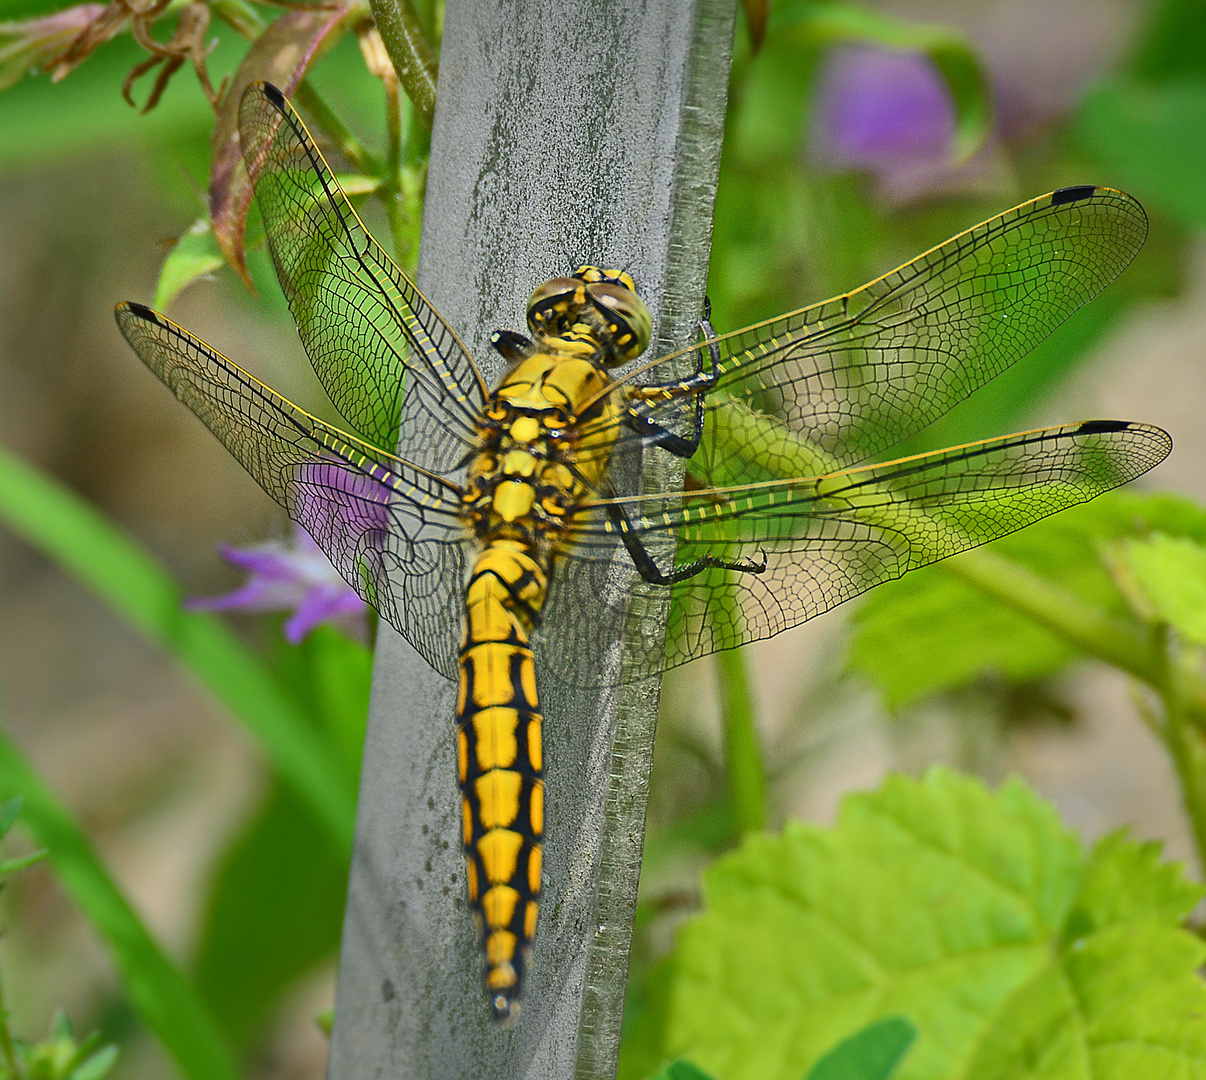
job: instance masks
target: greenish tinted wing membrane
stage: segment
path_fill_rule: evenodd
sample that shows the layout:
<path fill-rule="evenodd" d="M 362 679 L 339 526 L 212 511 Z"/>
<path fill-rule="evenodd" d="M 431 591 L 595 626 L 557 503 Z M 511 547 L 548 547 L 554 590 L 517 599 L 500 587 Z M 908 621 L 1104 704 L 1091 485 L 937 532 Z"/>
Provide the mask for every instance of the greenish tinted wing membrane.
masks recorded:
<path fill-rule="evenodd" d="M 709 482 L 725 483 L 724 462 L 737 452 L 748 466 L 775 471 L 776 442 L 795 433 L 807 435 L 824 458 L 844 466 L 871 458 L 922 429 L 1009 367 L 1100 291 L 1130 263 L 1146 239 L 1147 219 L 1136 199 L 1110 188 L 1068 188 L 1037 198 L 962 233 L 852 293 L 717 338 L 721 371 L 715 388 L 705 394 L 709 412 L 753 411 L 778 419 L 782 431 L 738 448 L 708 436 L 690 465 L 693 473 Z M 698 344 L 660 362 L 625 377 L 635 384 L 669 380 L 668 370 L 694 369 L 706 347 Z M 693 401 L 681 398 L 652 410 L 653 419 L 681 432 Z"/>
<path fill-rule="evenodd" d="M 1172 442 L 1159 428 L 1125 422 L 1093 421 L 1014 435 L 827 476 L 622 500 L 632 531 L 645 542 L 669 535 L 677 541 L 677 567 L 705 558 L 766 564 L 761 574 L 709 568 L 675 586 L 654 586 L 670 592 L 670 622 L 664 663 L 669 666 L 774 635 L 904 573 L 1000 537 L 1136 478 L 1164 459 Z M 595 556 L 616 550 L 615 525 L 603 511 L 606 503 L 585 507 L 557 576 L 570 594 L 600 596 L 603 623 L 622 623 L 625 605 L 620 575 L 633 570 Z M 664 662 L 659 649 L 632 658 L 632 673 L 654 674 Z"/>
<path fill-rule="evenodd" d="M 274 86 L 254 83 L 245 93 L 240 108 L 240 137 L 278 275 L 307 354 L 325 390 L 353 430 L 374 446 L 399 453 L 419 466 L 439 473 L 451 470 L 474 444 L 474 422 L 486 398 L 486 388 L 472 361 L 454 333 L 366 230 L 292 107 Z"/>
<path fill-rule="evenodd" d="M 460 624 L 468 540 L 459 517 L 459 489 L 407 462 L 370 447 L 305 413 L 180 327 L 143 305 L 121 304 L 116 311 L 119 327 L 136 352 L 169 389 L 210 429 L 259 484 L 311 535 L 343 577 L 442 674 L 456 676 L 457 636 L 447 629 Z"/>

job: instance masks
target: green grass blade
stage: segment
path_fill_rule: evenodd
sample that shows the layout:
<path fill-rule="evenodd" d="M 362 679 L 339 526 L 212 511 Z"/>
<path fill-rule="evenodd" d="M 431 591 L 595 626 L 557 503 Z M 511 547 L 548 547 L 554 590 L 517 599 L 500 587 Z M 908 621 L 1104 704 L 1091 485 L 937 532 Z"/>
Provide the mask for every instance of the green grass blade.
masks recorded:
<path fill-rule="evenodd" d="M 337 760 L 298 707 L 284 693 L 255 658 L 228 633 L 214 615 L 182 611 L 180 587 L 154 559 L 68 490 L 0 447 L 0 522 L 69 571 L 149 639 L 171 653 L 250 729 L 279 773 L 312 808 L 343 852 L 350 852 L 355 813 L 355 791 Z"/>
<path fill-rule="evenodd" d="M 21 823 L 48 849 L 59 880 L 109 946 L 131 1003 L 162 1042 L 187 1080 L 237 1080 L 240 1074 L 228 1047 L 178 968 L 164 955 L 105 870 L 90 843 L 16 746 L 0 731 L 0 798 L 24 797 Z"/>

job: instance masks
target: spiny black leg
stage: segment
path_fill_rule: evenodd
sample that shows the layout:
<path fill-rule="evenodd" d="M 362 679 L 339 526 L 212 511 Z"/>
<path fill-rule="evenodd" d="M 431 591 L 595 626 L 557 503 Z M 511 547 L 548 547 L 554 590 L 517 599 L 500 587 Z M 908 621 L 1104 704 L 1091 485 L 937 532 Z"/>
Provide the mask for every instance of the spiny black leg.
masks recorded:
<path fill-rule="evenodd" d="M 709 568 L 720 568 L 734 571 L 760 574 L 767 569 L 767 556 L 763 551 L 761 561 L 757 563 L 752 561 L 728 562 L 709 555 L 681 567 L 677 567 L 666 575 L 659 569 L 638 535 L 632 530 L 624 509 L 619 503 L 607 505 L 607 512 L 618 530 L 625 546 L 642 578 L 648 583 L 658 585 L 670 585 L 690 578 Z"/>
<path fill-rule="evenodd" d="M 705 296 L 704 313 L 699 325 L 704 336 L 711 362 L 710 370 L 704 371 L 702 351 L 697 372 L 688 378 L 664 384 L 654 384 L 639 388 L 643 390 L 664 390 L 674 397 L 695 393 L 695 419 L 691 436 L 683 436 L 670 431 L 650 418 L 649 413 L 655 406 L 647 401 L 629 407 L 628 424 L 647 441 L 679 457 L 688 458 L 694 454 L 702 438 L 704 419 L 704 393 L 715 386 L 720 373 L 720 359 L 715 332 L 710 323 L 710 300 Z"/>

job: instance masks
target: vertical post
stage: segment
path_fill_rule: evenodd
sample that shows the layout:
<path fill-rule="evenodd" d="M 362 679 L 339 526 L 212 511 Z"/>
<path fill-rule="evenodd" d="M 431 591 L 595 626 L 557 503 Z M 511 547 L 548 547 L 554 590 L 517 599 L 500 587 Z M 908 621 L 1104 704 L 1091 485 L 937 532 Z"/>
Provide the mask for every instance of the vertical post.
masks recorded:
<path fill-rule="evenodd" d="M 657 685 L 624 682 L 621 643 L 599 657 L 573 657 L 575 664 L 613 664 L 619 686 L 593 695 L 542 687 L 547 801 L 543 906 L 519 1020 L 506 1031 L 492 1026 L 481 983 L 481 964 L 465 899 L 454 747 L 455 687 L 434 673 L 385 625 L 379 638 L 328 1076 L 335 1080 L 433 1080 L 438 1077 L 607 1078 L 615 1073 L 657 708 Z M 490 377 L 499 373 L 487 341 L 494 328 L 523 328 L 525 298 L 538 283 L 585 263 L 629 268 L 655 319 L 654 351 L 664 352 L 692 340 L 704 293 L 736 0 L 605 0 L 585 5 L 572 0 L 448 0 L 418 284 L 457 330 Z M 633 633 L 663 634 L 665 613 L 639 597 L 632 612 Z"/>

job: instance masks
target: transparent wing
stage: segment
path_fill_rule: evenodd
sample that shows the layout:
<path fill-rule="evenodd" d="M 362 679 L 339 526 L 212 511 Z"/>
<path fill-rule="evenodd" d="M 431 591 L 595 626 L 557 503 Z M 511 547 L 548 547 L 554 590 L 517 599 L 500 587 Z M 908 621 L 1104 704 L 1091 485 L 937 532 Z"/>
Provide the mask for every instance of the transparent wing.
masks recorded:
<path fill-rule="evenodd" d="M 674 562 L 680 568 L 706 557 L 766 565 L 759 573 L 709 568 L 673 586 L 656 586 L 671 605 L 666 649 L 629 644 L 630 671 L 641 675 L 776 634 L 902 574 L 1002 536 L 1134 479 L 1160 462 L 1171 450 L 1171 439 L 1159 428 L 1126 422 L 1092 421 L 1018 434 L 821 477 L 771 481 L 724 489 L 690 490 L 675 495 L 603 500 L 585 507 L 573 531 L 574 542 L 554 571 L 555 588 L 570 601 L 567 612 L 550 602 L 549 636 L 561 636 L 561 648 L 570 651 L 619 631 L 637 575 L 607 511 L 609 504 L 623 506 L 632 533 L 654 552 L 677 546 Z"/>
<path fill-rule="evenodd" d="M 295 110 L 274 86 L 258 82 L 245 91 L 240 107 L 240 137 L 278 275 L 307 354 L 328 395 L 355 432 L 376 447 L 397 452 L 422 467 L 441 472 L 450 470 L 473 444 L 474 422 L 486 398 L 486 387 L 471 358 L 448 325 L 370 235 L 339 186 Z"/>
<path fill-rule="evenodd" d="M 288 402 L 197 338 L 149 308 L 128 302 L 116 308 L 119 328 L 141 358 L 166 385 L 211 430 L 260 485 L 313 537 L 343 577 L 440 672 L 454 678 L 460 626 L 468 538 L 458 515 L 459 491 L 456 485 L 338 431 Z"/>
<path fill-rule="evenodd" d="M 704 393 L 707 411 L 753 410 L 777 419 L 787 432 L 805 435 L 828 458 L 846 466 L 875 456 L 925 427 L 1014 363 L 1105 287 L 1131 262 L 1146 238 L 1147 220 L 1140 203 L 1122 192 L 1102 187 L 1067 188 L 1032 200 L 960 234 L 852 293 L 717 338 L 719 369 L 716 387 Z M 626 386 L 665 382 L 698 368 L 707 346 L 696 345 L 625 375 Z M 687 429 L 696 404 L 689 395 L 651 406 L 650 417 L 675 432 Z M 705 440 L 690 466 L 710 483 L 729 483 L 722 466 L 731 451 Z M 774 445 L 751 443 L 739 449 L 745 462 L 774 471 Z"/>

